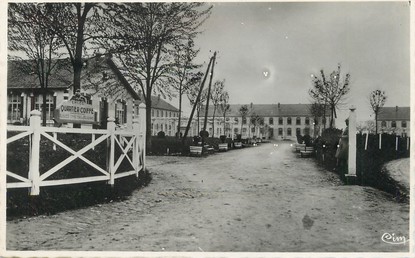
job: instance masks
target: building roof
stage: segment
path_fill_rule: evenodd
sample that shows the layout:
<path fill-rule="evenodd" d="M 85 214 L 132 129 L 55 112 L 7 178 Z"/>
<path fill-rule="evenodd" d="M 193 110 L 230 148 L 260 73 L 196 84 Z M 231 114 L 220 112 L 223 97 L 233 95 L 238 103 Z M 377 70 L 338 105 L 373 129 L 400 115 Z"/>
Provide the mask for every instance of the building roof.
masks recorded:
<path fill-rule="evenodd" d="M 170 111 L 179 112 L 179 110 L 175 107 L 164 100 L 159 96 L 151 96 L 151 104 L 153 109 L 157 109 Z M 136 103 L 137 105 L 144 102 L 144 99 L 142 98 L 139 100 L 135 101 L 135 105 Z"/>
<path fill-rule="evenodd" d="M 396 120 L 394 121 L 403 120 L 410 120 L 410 107 L 401 107 L 397 106 L 395 107 L 382 107 L 378 115 L 378 121 L 385 121 Z"/>
<path fill-rule="evenodd" d="M 39 89 L 40 87 L 39 80 L 36 74 L 33 72 L 34 62 L 29 60 L 9 60 L 8 62 L 7 85 L 8 89 Z M 55 89 L 60 88 L 65 89 L 69 88 L 73 80 L 73 74 L 69 66 L 68 60 L 62 59 L 57 61 L 56 68 L 56 72 L 52 74 L 49 79 L 49 89 Z"/>
<path fill-rule="evenodd" d="M 122 74 L 117 66 L 109 56 L 99 55 L 84 61 L 85 66 L 82 71 L 81 82 L 82 80 L 82 88 L 91 88 L 94 83 L 93 80 L 99 77 L 99 81 L 95 81 L 102 89 L 105 84 L 102 80 L 103 73 L 112 72 L 125 89 L 135 100 L 139 99 L 139 96 Z M 30 60 L 8 60 L 8 89 L 39 89 L 40 87 L 39 81 L 36 74 L 33 72 L 34 62 Z M 50 76 L 48 89 L 66 89 L 71 87 L 73 83 L 73 70 L 69 59 L 58 59 L 53 62 L 56 66 Z M 119 84 L 112 87 L 109 85 L 105 85 L 111 92 L 107 93 L 112 96 L 116 95 L 114 88 L 119 87 Z"/>
<path fill-rule="evenodd" d="M 313 116 L 310 112 L 311 104 L 252 104 L 252 108 L 250 104 L 247 104 L 248 110 L 262 117 L 278 117 L 301 116 Z M 230 110 L 227 116 L 234 117 L 240 117 L 239 109 L 244 105 L 242 104 L 230 104 Z M 213 116 L 213 106 L 209 105 L 208 116 Z M 215 115 L 220 117 L 220 110 L 217 110 Z M 200 114 L 204 114 L 205 110 L 203 106 Z"/>

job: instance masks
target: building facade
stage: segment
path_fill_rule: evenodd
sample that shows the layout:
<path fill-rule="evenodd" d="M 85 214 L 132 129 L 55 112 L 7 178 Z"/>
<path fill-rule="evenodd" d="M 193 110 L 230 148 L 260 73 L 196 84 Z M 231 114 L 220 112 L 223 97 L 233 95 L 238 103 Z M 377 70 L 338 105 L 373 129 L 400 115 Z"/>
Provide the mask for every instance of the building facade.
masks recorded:
<path fill-rule="evenodd" d="M 125 78 L 111 57 L 103 56 L 99 56 L 84 61 L 84 66 L 81 81 L 81 94 L 94 109 L 95 117 L 95 127 L 106 128 L 107 117 L 114 117 L 119 127 L 132 127 L 132 121 L 138 114 L 138 106 L 142 101 L 139 95 Z M 7 91 L 8 107 L 7 124 L 25 125 L 29 122 L 30 111 L 35 109 L 42 111 L 43 105 L 43 92 L 39 84 L 39 80 L 34 72 L 24 68 L 29 66 L 21 63 L 29 61 L 8 61 L 8 80 Z M 63 102 L 70 99 L 73 95 L 73 89 L 72 85 L 73 75 L 69 66 L 68 60 L 59 60 L 62 64 L 56 66 L 60 69 L 54 70 L 50 77 L 49 84 L 46 91 L 46 126 L 72 126 L 72 124 L 58 125 L 54 119 L 54 110 Z M 168 135 L 174 135 L 176 130 L 173 129 L 178 116 L 178 110 L 173 106 L 158 97 L 152 97 L 152 118 L 155 135 L 159 131 L 163 131 Z M 82 127 L 90 127 L 93 125 L 82 125 Z"/>
<path fill-rule="evenodd" d="M 226 135 L 229 137 L 234 137 L 239 134 L 244 138 L 251 138 L 255 137 L 271 139 L 294 140 L 297 135 L 309 135 L 313 137 L 320 135 L 323 128 L 328 126 L 329 117 L 324 118 L 320 117 L 316 118 L 310 113 L 311 104 L 252 104 L 246 105 L 248 108 L 248 114 L 243 118 L 239 111 L 243 105 L 231 105 L 229 110 L 224 117 L 220 110 L 216 111 L 215 117 L 213 120 L 213 107 L 211 106 L 208 111 L 208 119 L 207 130 L 210 136 L 215 136 Z M 204 119 L 202 117 L 199 122 L 199 128 L 203 128 Z M 204 114 L 204 110 L 200 113 Z"/>
<path fill-rule="evenodd" d="M 381 132 L 406 136 L 410 136 L 410 107 L 402 107 L 397 106 L 393 107 L 382 107 L 378 115 L 378 119 L 377 123 L 378 127 L 378 132 Z"/>

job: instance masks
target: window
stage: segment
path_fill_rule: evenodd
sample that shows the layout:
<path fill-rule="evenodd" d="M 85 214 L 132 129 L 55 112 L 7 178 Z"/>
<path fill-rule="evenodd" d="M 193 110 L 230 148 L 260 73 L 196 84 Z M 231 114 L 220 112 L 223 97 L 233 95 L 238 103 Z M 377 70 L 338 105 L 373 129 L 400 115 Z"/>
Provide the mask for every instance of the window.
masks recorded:
<path fill-rule="evenodd" d="M 247 132 L 247 128 L 243 128 L 242 131 L 242 133 L 246 133 Z"/>
<path fill-rule="evenodd" d="M 156 113 L 158 114 L 155 116 L 159 117 L 159 110 L 158 109 Z"/>
<path fill-rule="evenodd" d="M 158 132 L 159 128 L 159 124 L 156 124 L 156 134 Z"/>
<path fill-rule="evenodd" d="M 392 125 L 391 126 L 392 128 L 396 128 L 396 121 L 392 121 Z"/>
<path fill-rule="evenodd" d="M 281 117 L 279 117 L 278 122 L 279 125 L 283 125 L 283 118 Z"/>
<path fill-rule="evenodd" d="M 121 101 L 117 101 L 116 105 L 115 106 L 116 114 L 115 112 L 115 117 L 116 121 L 120 124 L 124 124 L 126 122 L 125 119 L 125 104 Z"/>
<path fill-rule="evenodd" d="M 310 135 L 310 128 L 305 128 L 304 131 L 304 135 Z"/>
<path fill-rule="evenodd" d="M 292 135 L 292 131 L 291 128 L 287 128 L 287 136 L 291 136 Z"/>
<path fill-rule="evenodd" d="M 402 128 L 406 128 L 407 126 L 407 122 L 406 121 L 402 121 L 401 124 Z"/>
<path fill-rule="evenodd" d="M 52 120 L 53 118 L 53 108 L 54 110 L 53 103 L 53 98 L 52 94 L 47 94 L 46 97 L 46 119 L 48 120 Z M 43 102 L 43 98 L 41 95 L 37 95 L 35 98 L 35 109 L 41 111 L 43 117 L 43 110 L 42 112 Z"/>
<path fill-rule="evenodd" d="M 278 135 L 281 136 L 283 135 L 283 130 L 284 129 L 280 128 L 278 130 Z"/>
<path fill-rule="evenodd" d="M 290 125 L 291 125 L 292 121 L 291 122 L 291 117 L 288 117 L 287 120 L 287 124 Z"/>
<path fill-rule="evenodd" d="M 314 119 L 314 125 L 318 125 L 318 119 Z M 306 121 L 307 123 L 307 120 Z"/>
<path fill-rule="evenodd" d="M 251 130 L 252 133 L 255 133 L 255 127 L 252 127 Z"/>
<path fill-rule="evenodd" d="M 238 128 L 234 128 L 234 134 L 238 134 Z"/>
<path fill-rule="evenodd" d="M 310 119 L 311 118 L 307 117 L 305 119 L 305 124 L 308 125 L 310 124 Z"/>
<path fill-rule="evenodd" d="M 8 120 L 12 120 L 10 121 L 16 120 L 20 120 L 20 118 L 22 114 L 23 109 L 21 101 L 21 97 L 17 95 L 10 95 L 8 99 Z"/>
<path fill-rule="evenodd" d="M 234 119 L 235 123 L 239 123 L 239 120 L 236 116 Z"/>
<path fill-rule="evenodd" d="M 164 117 L 164 112 L 165 111 L 161 110 L 161 117 Z"/>
<path fill-rule="evenodd" d="M 69 89 L 65 89 L 64 91 L 63 98 L 64 100 L 68 100 L 69 98 Z"/>
<path fill-rule="evenodd" d="M 381 123 L 381 127 L 386 127 L 387 125 L 386 126 L 386 121 L 382 121 Z"/>
<path fill-rule="evenodd" d="M 271 118 L 273 117 L 269 118 L 269 125 L 273 125 L 273 118 Z"/>
<path fill-rule="evenodd" d="M 301 119 L 302 118 L 298 117 L 296 119 L 296 125 L 301 125 Z"/>
<path fill-rule="evenodd" d="M 296 128 L 296 135 L 301 135 L 301 129 L 300 128 Z"/>
<path fill-rule="evenodd" d="M 246 117 L 243 117 L 242 120 L 242 124 L 244 124 L 244 126 L 247 122 Z"/>
<path fill-rule="evenodd" d="M 163 131 L 163 124 L 161 124 L 161 131 Z"/>

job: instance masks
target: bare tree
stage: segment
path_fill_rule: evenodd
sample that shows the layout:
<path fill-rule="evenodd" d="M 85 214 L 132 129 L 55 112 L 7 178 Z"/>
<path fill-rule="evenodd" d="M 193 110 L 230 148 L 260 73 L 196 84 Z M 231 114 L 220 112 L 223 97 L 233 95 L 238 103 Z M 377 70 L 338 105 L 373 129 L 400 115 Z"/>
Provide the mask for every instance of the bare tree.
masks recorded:
<path fill-rule="evenodd" d="M 383 91 L 377 90 L 373 90 L 375 91 L 372 91 L 369 97 L 371 107 L 375 115 L 375 131 L 376 135 L 378 131 L 378 115 L 381 111 L 381 110 L 385 103 L 387 98 L 385 92 Z"/>
<path fill-rule="evenodd" d="M 346 74 L 344 79 L 341 81 L 341 67 L 339 63 L 337 70 L 332 72 L 329 76 L 329 78 L 327 78 L 323 70 L 320 71 L 321 79 L 313 74 L 313 88 L 309 90 L 309 94 L 316 102 L 321 103 L 326 103 L 330 109 L 330 128 L 332 128 L 334 124 L 333 123 L 335 118 L 337 118 L 337 113 L 336 111 L 347 93 L 350 91 L 349 83 L 350 79 L 350 74 Z"/>
<path fill-rule="evenodd" d="M 10 3 L 8 10 L 8 47 L 12 54 L 10 58 L 17 61 L 13 66 L 21 72 L 29 74 L 35 74 L 39 82 L 43 100 L 42 107 L 42 125 L 46 127 L 47 113 L 47 108 L 46 104 L 48 89 L 50 78 L 54 71 L 57 65 L 65 65 L 57 60 L 63 55 L 58 50 L 62 47 L 62 43 L 58 38 L 55 32 L 49 29 L 48 19 L 57 20 L 56 15 L 48 5 L 44 5 L 28 3 Z M 21 56 L 22 53 L 28 60 L 23 60 Z"/>
<path fill-rule="evenodd" d="M 219 109 L 223 118 L 224 124 L 224 133 L 226 136 L 226 116 L 230 111 L 231 107 L 230 109 L 229 100 L 229 95 L 227 91 L 223 91 L 221 96 L 220 99 L 219 105 Z"/>
<path fill-rule="evenodd" d="M 200 25 L 209 17 L 211 10 L 211 6 L 206 7 L 205 3 L 191 3 L 177 2 L 171 3 L 150 2 L 146 3 L 132 3 L 122 4 L 114 7 L 121 15 L 114 21 L 117 29 L 113 48 L 116 48 L 118 61 L 122 63 L 122 71 L 129 81 L 141 89 L 147 107 L 146 112 L 146 119 L 147 125 L 146 129 L 147 143 L 151 145 L 151 95 L 158 92 L 165 97 L 170 97 L 171 94 L 167 78 L 169 73 L 174 66 L 174 48 L 181 45 L 186 44 L 197 36 Z"/>
<path fill-rule="evenodd" d="M 258 136 L 256 134 L 257 130 L 255 129 L 259 128 L 264 125 L 264 118 L 258 115 L 254 112 L 253 112 L 250 117 L 250 124 L 254 126 L 254 136 Z"/>
<path fill-rule="evenodd" d="M 56 18 L 48 20 L 49 28 L 51 30 L 57 35 L 62 42 L 72 65 L 73 71 L 73 90 L 75 92 L 81 88 L 81 77 L 85 59 L 84 53 L 88 48 L 86 42 L 102 37 L 101 31 L 105 26 L 105 21 L 104 17 L 106 13 L 105 10 L 106 4 L 87 3 L 79 2 L 77 3 L 49 3 L 45 4 L 55 14 Z"/>
<path fill-rule="evenodd" d="M 314 121 L 314 131 L 316 136 L 316 131 L 321 131 L 320 130 L 321 126 L 320 124 L 323 124 L 323 128 L 325 129 L 325 124 L 326 109 L 325 105 L 320 103 L 315 102 L 310 105 L 310 113 L 313 117 Z"/>
<path fill-rule="evenodd" d="M 207 89 L 203 89 L 200 95 L 198 102 L 196 104 L 197 97 L 199 93 L 201 85 L 201 82 L 203 75 L 200 71 L 196 76 L 194 80 L 198 82 L 199 85 L 196 87 L 192 87 L 187 90 L 187 96 L 192 107 L 194 106 L 196 111 L 197 121 L 197 132 L 201 131 L 199 127 L 200 123 L 200 114 L 201 108 L 204 102 L 206 101 L 207 97 Z"/>
<path fill-rule="evenodd" d="M 180 137 L 181 113 L 182 109 L 182 99 L 183 95 L 191 88 L 197 87 L 200 82 L 200 76 L 197 75 L 197 69 L 201 66 L 194 64 L 194 60 L 197 55 L 199 51 L 194 49 L 194 42 L 190 39 L 187 44 L 181 44 L 174 47 L 174 65 L 170 71 L 170 75 L 168 78 L 168 82 L 171 87 L 177 92 L 179 104 L 179 111 L 177 133 L 177 137 Z"/>
<path fill-rule="evenodd" d="M 214 137 L 215 132 L 214 128 L 216 112 L 220 104 L 221 99 L 224 89 L 225 84 L 225 80 L 221 80 L 223 81 L 217 81 L 214 83 L 211 95 L 211 98 L 213 106 L 213 115 L 212 113 L 213 121 L 213 130 L 212 137 Z"/>
<path fill-rule="evenodd" d="M 246 122 L 246 118 L 249 112 L 248 106 L 246 105 L 242 105 L 239 110 L 239 114 L 240 114 L 242 119 L 241 124 L 241 135 L 242 133 L 242 129 L 244 121 Z"/>

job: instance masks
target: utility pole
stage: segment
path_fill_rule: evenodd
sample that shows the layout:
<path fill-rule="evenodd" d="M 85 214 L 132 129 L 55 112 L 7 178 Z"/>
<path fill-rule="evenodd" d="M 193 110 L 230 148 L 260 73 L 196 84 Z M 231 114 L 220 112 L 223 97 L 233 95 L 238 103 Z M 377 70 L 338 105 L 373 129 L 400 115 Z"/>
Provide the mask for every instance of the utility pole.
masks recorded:
<path fill-rule="evenodd" d="M 212 69 L 210 73 L 210 78 L 208 90 L 206 106 L 205 111 L 205 117 L 203 131 L 206 131 L 207 121 L 208 112 L 209 108 L 209 104 L 211 88 L 212 81 L 214 70 L 215 63 L 216 57 L 216 51 L 215 51 L 212 59 L 213 59 Z M 202 147 L 204 144 L 204 136 L 202 136 Z"/>
<path fill-rule="evenodd" d="M 213 60 L 213 58 L 212 56 L 209 63 L 205 74 L 202 82 L 196 99 L 192 109 L 191 114 L 189 118 L 185 133 L 182 139 L 182 141 L 183 145 L 186 138 L 192 121 L 196 106 L 197 106 L 200 100 L 201 93 L 202 93 L 205 82 L 207 78 L 207 75 L 208 73 Z"/>

